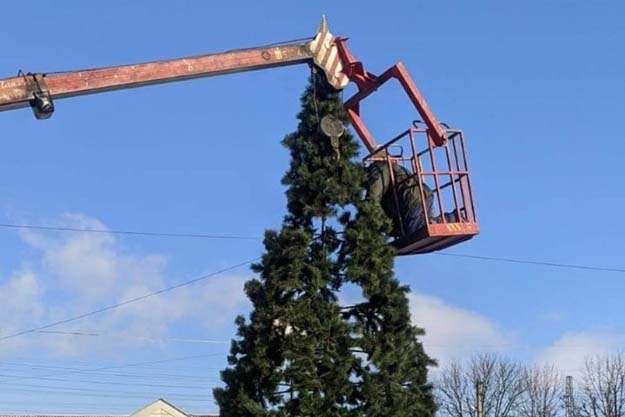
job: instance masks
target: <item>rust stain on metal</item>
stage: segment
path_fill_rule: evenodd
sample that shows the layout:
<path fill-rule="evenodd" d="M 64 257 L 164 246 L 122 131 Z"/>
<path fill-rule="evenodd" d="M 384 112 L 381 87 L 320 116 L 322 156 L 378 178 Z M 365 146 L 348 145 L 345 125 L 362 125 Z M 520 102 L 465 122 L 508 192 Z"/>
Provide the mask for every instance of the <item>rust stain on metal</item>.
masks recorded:
<path fill-rule="evenodd" d="M 62 98 L 107 91 L 209 76 L 230 73 L 249 71 L 278 66 L 293 65 L 312 60 L 312 55 L 307 49 L 307 43 L 294 43 L 270 50 L 263 48 L 255 48 L 223 53 L 115 67 L 47 75 L 46 79 L 49 91 L 53 98 Z M 20 107 L 27 107 L 32 94 L 22 76 L 0 80 L 0 111 Z M 276 60 L 272 59 L 275 54 Z"/>

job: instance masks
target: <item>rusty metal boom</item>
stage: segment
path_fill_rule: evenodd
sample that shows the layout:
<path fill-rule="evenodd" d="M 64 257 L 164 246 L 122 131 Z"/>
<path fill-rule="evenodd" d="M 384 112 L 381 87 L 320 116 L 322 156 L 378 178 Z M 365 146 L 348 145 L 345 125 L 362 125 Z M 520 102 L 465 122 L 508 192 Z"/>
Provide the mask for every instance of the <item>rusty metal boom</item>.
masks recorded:
<path fill-rule="evenodd" d="M 312 53 L 308 47 L 309 41 L 276 46 L 252 48 L 221 53 L 121 66 L 48 74 L 25 74 L 15 77 L 0 80 L 0 111 L 26 107 L 32 105 L 34 90 L 38 89 L 49 94 L 51 99 L 57 99 L 170 82 L 241 72 L 312 62 Z"/>

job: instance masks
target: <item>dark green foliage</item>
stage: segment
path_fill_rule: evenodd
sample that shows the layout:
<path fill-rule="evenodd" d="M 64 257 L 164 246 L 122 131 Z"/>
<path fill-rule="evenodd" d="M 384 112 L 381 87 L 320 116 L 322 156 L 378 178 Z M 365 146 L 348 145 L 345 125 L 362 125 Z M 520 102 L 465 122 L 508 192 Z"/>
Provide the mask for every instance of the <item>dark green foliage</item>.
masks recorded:
<path fill-rule="evenodd" d="M 355 219 L 347 224 L 340 259 L 345 268 L 345 279 L 360 286 L 365 300 L 345 312 L 345 316 L 353 325 L 354 343 L 353 348 L 360 353 L 360 361 L 355 371 L 357 407 L 360 416 L 427 417 L 434 415 L 435 407 L 431 386 L 427 382 L 428 367 L 436 364 L 425 353 L 418 339 L 425 332 L 411 324 L 407 294 L 409 290 L 407 286 L 401 286 L 393 273 L 393 250 L 385 243 L 390 224 L 378 203 L 367 200 L 357 203 L 358 213 Z"/>
<path fill-rule="evenodd" d="M 326 86 L 320 77 L 314 75 L 301 100 L 302 104 L 297 130 L 285 138 L 283 143 L 291 152 L 291 165 L 282 181 L 287 187 L 287 212 L 281 232 L 266 231 L 264 243 L 266 250 L 259 264 L 252 266 L 259 278 L 247 282 L 245 290 L 254 307 L 249 319 L 237 317 L 238 339 L 232 342 L 228 368 L 221 373 L 226 387 L 213 390 L 223 417 L 307 416 L 360 417 L 431 416 L 434 408 L 427 379 L 427 366 L 432 364 L 416 338 L 423 332 L 411 325 L 405 287 L 401 287 L 393 275 L 393 252 L 386 244 L 389 222 L 377 203 L 362 201 L 364 174 L 361 165 L 354 160 L 358 152 L 357 143 L 347 129 L 340 141 L 340 159 L 336 156 L 329 139 L 320 131 L 319 120 L 329 113 L 347 124 L 339 94 Z M 364 301 L 350 309 L 340 308 L 336 293 L 347 280 L 362 287 Z M 344 235 L 336 231 L 336 226 L 344 226 Z M 355 208 L 358 213 L 355 218 L 349 211 Z"/>
<path fill-rule="evenodd" d="M 358 200 L 361 196 L 363 175 L 362 168 L 352 161 L 358 152 L 358 145 L 347 130 L 341 138 L 341 158 L 337 160 L 329 139 L 320 131 L 319 122 L 322 117 L 327 114 L 333 115 L 347 124 L 347 118 L 338 93 L 325 85 L 321 75 L 317 75 L 307 88 L 302 98 L 302 109 L 297 117 L 299 122 L 297 131 L 289 135 L 283 140 L 283 144 L 290 149 L 291 159 L 290 167 L 283 179 L 283 184 L 287 185 L 288 214 L 287 221 L 294 225 L 310 227 L 313 218 L 326 218 L 336 215 L 337 206 L 344 206 Z"/>
<path fill-rule="evenodd" d="M 279 233 L 267 231 L 265 238 L 266 251 L 260 264 L 254 266 L 254 270 L 260 274 L 260 280 L 249 281 L 245 288 L 254 308 L 248 324 L 241 316 L 237 319 L 239 340 L 233 342 L 229 362 L 232 367 L 221 373 L 227 389 L 215 389 L 215 396 L 220 406 L 222 416 L 242 416 L 345 415 L 340 409 L 350 391 L 348 376 L 354 361 L 349 349 L 348 326 L 340 317 L 339 307 L 333 293 L 328 288 L 328 279 L 331 275 L 331 263 L 324 255 L 320 244 L 306 230 L 286 227 Z"/>
<path fill-rule="evenodd" d="M 242 317 L 237 318 L 239 339 L 233 342 L 229 359 L 230 367 L 221 373 L 226 388 L 214 390 L 223 417 L 262 416 L 350 416 L 350 397 L 354 392 L 349 378 L 356 365 L 356 359 L 351 353 L 350 325 L 343 319 L 334 288 L 338 285 L 338 268 L 334 259 L 340 242 L 334 229 L 326 223 L 347 205 L 360 197 L 363 170 L 351 161 L 359 148 L 349 133 L 343 136 L 341 142 L 341 158 L 337 159 L 328 138 L 319 129 L 319 120 L 328 113 L 345 120 L 338 93 L 325 86 L 319 77 L 314 77 L 302 97 L 302 109 L 298 116 L 299 123 L 296 131 L 285 138 L 283 143 L 291 151 L 291 165 L 282 182 L 287 185 L 288 213 L 280 232 L 267 231 L 264 242 L 266 250 L 260 263 L 252 268 L 261 276 L 247 283 L 245 290 L 253 305 L 253 311 L 248 322 Z"/>

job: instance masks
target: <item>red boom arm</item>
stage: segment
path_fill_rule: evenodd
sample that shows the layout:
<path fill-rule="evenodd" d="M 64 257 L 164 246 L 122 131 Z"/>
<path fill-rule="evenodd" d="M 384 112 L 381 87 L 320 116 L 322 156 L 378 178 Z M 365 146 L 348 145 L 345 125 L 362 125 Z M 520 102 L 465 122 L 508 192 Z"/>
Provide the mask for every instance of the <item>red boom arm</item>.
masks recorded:
<path fill-rule="evenodd" d="M 312 62 L 312 55 L 307 47 L 307 43 L 296 43 L 280 46 L 248 49 L 216 54 L 138 64 L 70 72 L 36 75 L 31 74 L 0 80 L 0 111 L 24 107 L 32 105 L 34 90 L 40 88 L 48 93 L 52 99 L 64 98 L 109 91 L 196 78 Z"/>
<path fill-rule="evenodd" d="M 429 107 L 402 64 L 395 65 L 381 75 L 376 76 L 364 70 L 362 63 L 354 58 L 347 48 L 344 38 L 336 38 L 329 33 L 324 17 L 317 34 L 311 41 L 238 50 L 215 54 L 129 65 L 47 74 L 22 74 L 14 78 L 0 79 L 0 111 L 32 106 L 37 118 L 42 119 L 50 117 L 54 109 L 53 101 L 57 99 L 203 77 L 307 63 L 319 66 L 324 72 L 329 82 L 334 88 L 343 89 L 350 80 L 357 85 L 359 91 L 345 103 L 345 107 L 355 129 L 370 152 L 376 148 L 376 142 L 360 117 L 360 102 L 388 80 L 394 78 L 398 80 L 428 127 L 428 132 L 433 143 L 439 147 L 446 142 L 445 134 Z"/>

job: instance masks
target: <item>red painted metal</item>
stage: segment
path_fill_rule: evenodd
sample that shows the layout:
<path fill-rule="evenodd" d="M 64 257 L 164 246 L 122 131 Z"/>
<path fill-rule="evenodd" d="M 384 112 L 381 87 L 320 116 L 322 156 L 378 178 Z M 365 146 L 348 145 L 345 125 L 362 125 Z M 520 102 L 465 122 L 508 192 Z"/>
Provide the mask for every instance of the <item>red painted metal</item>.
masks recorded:
<path fill-rule="evenodd" d="M 431 182 L 437 208 L 438 216 L 431 218 L 425 207 L 425 196 L 424 187 L 420 187 L 421 198 L 426 219 L 426 226 L 418 236 L 406 236 L 400 218 L 400 235 L 393 243 L 398 255 L 426 253 L 445 248 L 467 240 L 479 233 L 469 176 L 463 132 L 444 129 L 434 115 L 403 64 L 399 63 L 377 76 L 365 70 L 364 65 L 353 56 L 347 47 L 345 38 L 336 38 L 334 41 L 343 62 L 343 70 L 359 89 L 344 105 L 354 128 L 367 148 L 372 153 L 380 148 L 386 149 L 405 138 L 409 139 L 410 150 L 412 154 L 410 158 L 392 158 L 387 151 L 385 157 L 388 164 L 395 163 L 401 164 L 408 162 L 414 176 L 424 183 Z M 378 148 L 373 136 L 366 126 L 360 115 L 360 103 L 390 79 L 397 79 L 423 120 L 426 129 L 409 129 Z M 457 222 L 449 223 L 446 218 L 445 200 L 443 194 L 447 188 L 451 188 L 451 199 L 447 202 L 455 213 Z M 418 152 L 415 143 L 415 138 L 418 134 L 427 138 L 424 150 Z M 435 154 L 443 151 L 447 169 L 438 169 Z M 424 171 L 421 158 L 428 154 L 432 170 Z M 390 169 L 395 204 L 399 206 L 393 172 Z M 461 154 L 464 169 L 461 169 L 456 141 L 458 137 L 461 143 Z M 447 144 L 451 141 L 454 152 L 452 157 Z M 441 184 L 442 178 L 448 178 L 447 184 Z M 371 161 L 371 154 L 364 161 Z"/>
<path fill-rule="evenodd" d="M 176 81 L 284 66 L 311 62 L 312 54 L 307 47 L 308 42 L 271 47 L 267 47 L 239 50 L 230 52 L 131 65 L 58 73 L 43 74 L 49 92 L 53 99 L 63 98 Z M 0 111 L 30 106 L 33 95 L 29 80 L 32 74 L 0 80 Z"/>
<path fill-rule="evenodd" d="M 421 199 L 426 217 L 426 225 L 413 236 L 405 235 L 402 227 L 401 234 L 391 244 L 395 247 L 397 255 L 421 254 L 443 249 L 470 239 L 479 233 L 479 226 L 476 218 L 469 172 L 466 162 L 466 149 L 462 132 L 454 129 L 447 129 L 444 134 L 448 141 L 442 146 L 436 146 L 430 135 L 430 130 L 426 128 L 409 128 L 377 149 L 388 149 L 392 146 L 408 147 L 410 154 L 395 157 L 386 152 L 387 163 L 399 164 L 409 169 L 421 184 L 425 184 L 432 190 L 434 202 L 432 216 L 426 208 L 424 187 L 420 187 Z M 448 221 L 444 213 L 455 213 L 457 217 L 453 222 Z M 395 203 L 399 205 L 396 196 L 394 177 L 391 175 L 391 184 L 395 198 Z M 364 158 L 366 164 L 381 157 L 372 158 L 375 152 Z M 428 170 L 423 168 L 424 160 L 431 166 Z M 437 160 L 443 163 L 443 167 L 437 164 Z M 397 219 L 400 224 L 402 219 Z"/>
<path fill-rule="evenodd" d="M 32 104 L 33 96 L 33 80 L 36 77 L 44 80 L 52 100 L 77 96 L 197 78 L 247 71 L 257 70 L 304 63 L 313 64 L 313 53 L 309 47 L 309 41 L 278 46 L 251 48 L 215 54 L 129 65 L 57 73 L 29 74 L 0 80 L 0 111 L 26 107 Z M 360 102 L 391 78 L 397 79 L 405 90 L 429 129 L 434 142 L 439 146 L 445 143 L 444 133 L 429 107 L 402 64 L 397 64 L 379 76 L 366 71 L 363 64 L 353 56 L 346 44 L 347 38 L 336 37 L 334 42 L 343 65 L 343 73 L 358 86 L 358 92 L 344 104 L 355 130 L 369 151 L 376 149 L 376 143 L 360 116 Z"/>
<path fill-rule="evenodd" d="M 369 150 L 373 151 L 376 147 L 374 138 L 366 127 L 360 116 L 360 102 L 374 92 L 383 84 L 391 79 L 396 79 L 400 83 L 426 125 L 432 139 L 436 146 L 443 146 L 446 142 L 445 132 L 431 110 L 423 96 L 420 92 L 403 64 L 399 63 L 391 67 L 379 76 L 374 75 L 364 69 L 364 65 L 353 56 L 347 47 L 346 43 L 347 39 L 337 37 L 334 41 L 343 62 L 343 72 L 358 86 L 358 92 L 344 103 L 349 117 L 355 129 Z"/>

